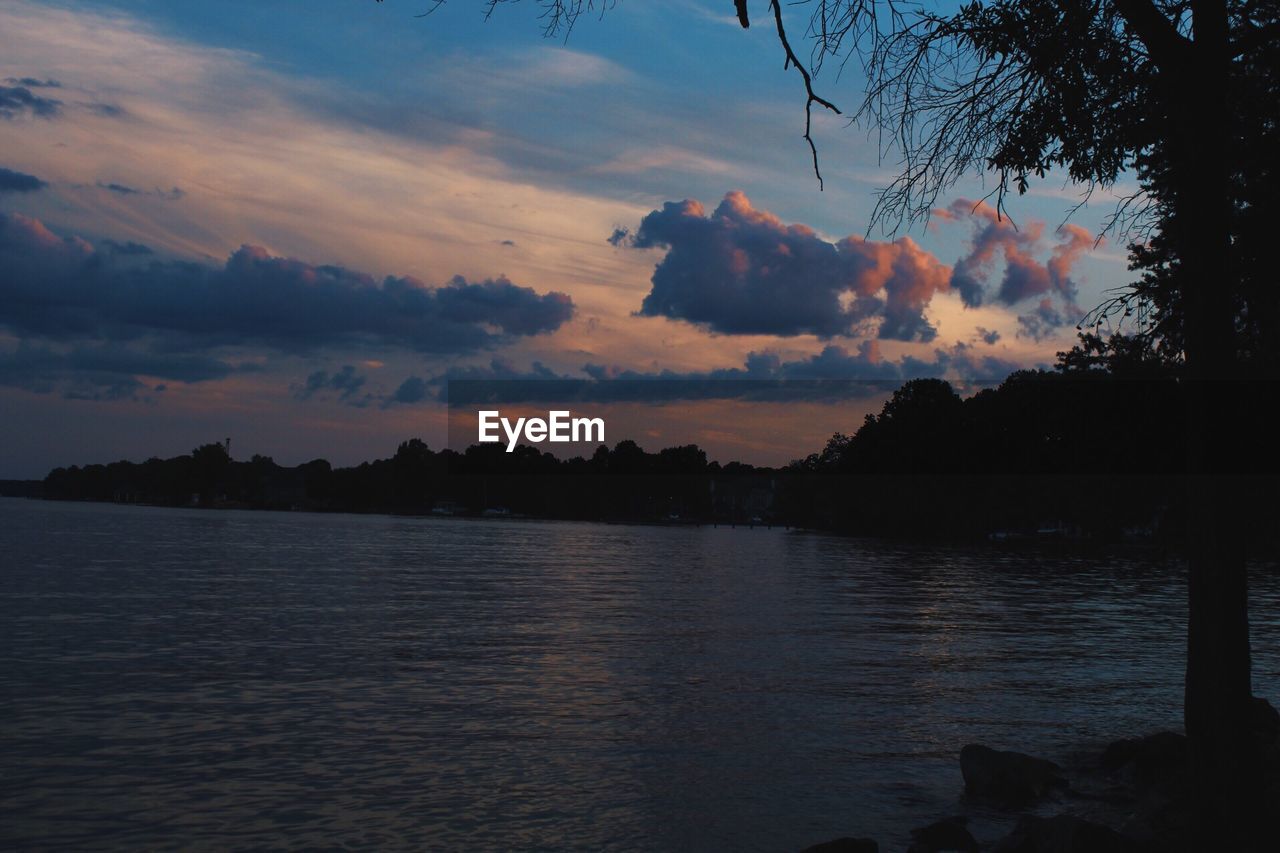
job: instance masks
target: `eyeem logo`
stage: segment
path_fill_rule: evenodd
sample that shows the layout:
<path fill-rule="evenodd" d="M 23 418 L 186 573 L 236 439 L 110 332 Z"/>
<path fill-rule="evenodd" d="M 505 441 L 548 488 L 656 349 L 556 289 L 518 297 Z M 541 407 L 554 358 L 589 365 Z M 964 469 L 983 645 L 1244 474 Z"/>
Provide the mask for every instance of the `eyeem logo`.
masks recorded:
<path fill-rule="evenodd" d="M 483 443 L 498 443 L 503 440 L 498 433 L 499 427 L 505 433 L 507 440 L 506 452 L 513 452 L 521 435 L 528 441 L 535 444 L 544 441 L 554 443 L 605 442 L 603 418 L 571 417 L 570 411 L 548 411 L 548 419 L 536 418 L 518 418 L 514 424 L 495 410 L 483 410 L 478 412 L 478 442 Z"/>

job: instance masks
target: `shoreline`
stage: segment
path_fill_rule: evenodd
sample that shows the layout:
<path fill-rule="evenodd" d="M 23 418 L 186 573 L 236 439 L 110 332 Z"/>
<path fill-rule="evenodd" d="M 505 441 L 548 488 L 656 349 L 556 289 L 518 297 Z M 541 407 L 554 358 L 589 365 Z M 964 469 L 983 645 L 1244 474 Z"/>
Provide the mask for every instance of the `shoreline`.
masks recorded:
<path fill-rule="evenodd" d="M 1179 728 L 1085 743 L 1053 760 L 975 743 L 965 745 L 958 756 L 962 790 L 958 800 L 959 811 L 909 831 L 911 842 L 906 853 L 941 853 L 945 851 L 1012 853 L 1195 853 L 1190 840 L 1194 785 L 1185 733 Z M 1265 697 L 1254 697 L 1249 735 L 1256 749 L 1256 763 L 1247 779 L 1257 812 L 1245 827 L 1221 827 L 1221 838 L 1252 838 L 1261 850 L 1270 838 L 1268 822 L 1280 809 L 1280 715 Z M 880 840 L 853 834 L 805 847 L 799 853 L 881 853 Z"/>

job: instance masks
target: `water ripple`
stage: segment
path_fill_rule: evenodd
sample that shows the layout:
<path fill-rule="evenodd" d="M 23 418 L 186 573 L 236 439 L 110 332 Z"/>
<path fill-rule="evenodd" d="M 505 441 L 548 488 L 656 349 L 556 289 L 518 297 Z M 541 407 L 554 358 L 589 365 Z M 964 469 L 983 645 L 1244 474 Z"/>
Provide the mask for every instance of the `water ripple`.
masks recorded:
<path fill-rule="evenodd" d="M 348 847 L 535 850 L 791 850 L 839 835 L 868 834 L 897 847 L 906 828 L 964 808 L 955 754 L 974 739 L 1058 757 L 1084 743 L 1178 724 L 1186 608 L 1181 567 L 1160 561 L 895 545 L 766 530 L 694 529 L 170 510 L 2 501 L 0 588 L 0 841 L 14 848 L 285 849 Z M 1277 576 L 1260 569 L 1253 586 L 1257 692 L 1276 697 L 1280 676 Z"/>

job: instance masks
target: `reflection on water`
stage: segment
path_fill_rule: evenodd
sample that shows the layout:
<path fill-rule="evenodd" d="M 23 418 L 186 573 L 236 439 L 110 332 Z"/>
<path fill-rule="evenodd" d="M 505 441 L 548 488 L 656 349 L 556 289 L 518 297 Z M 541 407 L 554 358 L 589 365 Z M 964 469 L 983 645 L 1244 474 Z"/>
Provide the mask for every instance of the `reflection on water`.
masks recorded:
<path fill-rule="evenodd" d="M 894 849 L 906 829 L 962 809 L 956 753 L 972 740 L 1059 757 L 1083 743 L 1179 724 L 1184 594 L 1178 567 L 1138 560 L 902 546 L 777 531 L 189 511 L 0 500 L 0 751 L 0 842 L 11 847 L 319 846 L 356 845 L 484 849 L 789 850 L 844 834 L 872 835 Z M 1276 575 L 1259 573 L 1254 582 L 1256 692 L 1276 697 L 1280 684 Z"/>

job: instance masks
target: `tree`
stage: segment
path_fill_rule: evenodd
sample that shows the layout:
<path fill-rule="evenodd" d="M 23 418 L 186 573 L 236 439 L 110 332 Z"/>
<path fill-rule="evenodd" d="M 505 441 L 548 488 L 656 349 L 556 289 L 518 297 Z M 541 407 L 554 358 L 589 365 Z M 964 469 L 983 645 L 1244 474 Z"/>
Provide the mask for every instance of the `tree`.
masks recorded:
<path fill-rule="evenodd" d="M 1231 109 L 1252 97 L 1274 97 L 1276 3 L 1239 0 L 973 0 L 954 13 L 937 13 L 893 0 L 848 0 L 811 4 L 810 30 L 816 39 L 814 67 L 849 50 L 861 58 L 869 84 L 858 115 L 890 130 L 903 170 L 882 194 L 875 215 L 893 225 L 927 217 L 938 197 L 966 172 L 994 172 L 996 208 L 1002 211 L 1009 190 L 1026 191 L 1030 180 L 1058 168 L 1087 187 L 1111 186 L 1125 170 L 1141 171 L 1154 195 L 1164 253 L 1177 261 L 1166 273 L 1175 286 L 1164 310 L 1177 318 L 1180 358 L 1190 387 L 1187 436 L 1190 501 L 1188 657 L 1184 711 L 1196 791 L 1195 842 L 1204 849 L 1234 831 L 1227 845 L 1242 850 L 1250 843 L 1243 828 L 1257 811 L 1249 807 L 1251 764 L 1247 739 L 1251 694 L 1245 556 L 1236 527 L 1241 497 L 1222 474 L 1239 469 L 1238 445 L 1227 431 L 1225 381 L 1240 369 L 1242 302 L 1250 294 L 1239 274 L 1241 246 L 1232 239 L 1233 221 L 1269 216 L 1275 195 L 1257 195 L 1242 177 L 1249 161 L 1242 131 L 1275 131 L 1265 118 L 1253 128 L 1241 127 Z M 1258 343 L 1273 351 L 1275 331 L 1263 322 Z M 1262 300 L 1255 299 L 1243 322 L 1258 322 Z M 772 1 L 785 51 L 795 59 L 783 33 L 778 3 Z"/>
<path fill-rule="evenodd" d="M 199 489 L 201 503 L 207 504 L 215 502 L 217 491 L 225 486 L 225 480 L 232 466 L 231 458 L 225 445 L 219 442 L 213 442 L 193 449 L 191 456 L 195 482 Z"/>
<path fill-rule="evenodd" d="M 860 114 L 891 130 L 904 168 L 883 194 L 876 214 L 895 223 L 925 217 L 940 194 L 967 172 L 983 170 L 996 174 L 995 204 L 1000 211 L 1011 188 L 1024 193 L 1031 179 L 1058 168 L 1089 187 L 1111 185 L 1125 169 L 1159 175 L 1160 238 L 1178 263 L 1170 271 L 1177 295 L 1166 308 L 1179 318 L 1180 356 L 1189 383 L 1188 460 L 1190 498 L 1188 658 L 1184 713 L 1197 796 L 1196 841 L 1203 848 L 1226 830 L 1239 833 L 1256 810 L 1249 807 L 1251 765 L 1247 739 L 1251 694 L 1245 557 L 1236 525 L 1241 497 L 1222 474 L 1239 468 L 1238 445 L 1227 432 L 1225 382 L 1239 371 L 1241 283 L 1231 224 L 1248 188 L 1232 178 L 1241 173 L 1241 150 L 1230 106 L 1240 99 L 1241 81 L 1274 81 L 1265 53 L 1276 27 L 1275 5 L 1217 0 L 1058 0 L 974 0 L 953 14 L 902 11 L 895 2 L 818 3 L 811 25 L 818 38 L 817 64 L 839 53 L 842 39 L 852 38 L 870 80 Z M 1241 850 L 1250 842 L 1239 836 L 1228 843 Z"/>
<path fill-rule="evenodd" d="M 839 109 L 815 91 L 814 81 L 826 63 L 860 62 L 867 86 L 854 116 L 883 129 L 902 170 L 880 195 L 873 223 L 892 229 L 927 218 L 940 196 L 967 173 L 992 174 L 996 209 L 1004 214 L 1009 192 L 1026 192 L 1031 180 L 1059 170 L 1089 189 L 1112 186 L 1123 173 L 1143 174 L 1157 233 L 1139 264 L 1157 270 L 1159 307 L 1171 324 L 1167 347 L 1189 381 L 1187 443 L 1191 524 L 1189 540 L 1189 615 L 1185 718 L 1197 791 L 1197 846 L 1241 849 L 1248 776 L 1247 719 L 1251 698 L 1245 558 L 1236 529 L 1240 498 L 1222 473 L 1238 469 L 1241 450 L 1226 432 L 1230 419 L 1213 416 L 1228 403 L 1223 381 L 1240 370 L 1245 332 L 1254 325 L 1257 349 L 1276 352 L 1275 303 L 1267 281 L 1256 286 L 1241 271 L 1259 243 L 1236 239 L 1270 218 L 1276 195 L 1250 183 L 1247 175 L 1270 175 L 1270 149 L 1250 143 L 1250 135 L 1275 136 L 1268 109 L 1253 110 L 1254 124 L 1234 117 L 1251 98 L 1275 105 L 1275 40 L 1280 33 L 1276 0 L 971 0 L 952 12 L 905 0 L 801 0 L 808 16 L 805 38 L 813 44 L 807 63 L 796 54 L 780 0 L 764 0 L 788 67 L 796 68 L 805 87 L 805 134 L 819 168 L 808 119 L 812 108 Z M 583 12 L 613 5 L 609 0 L 540 0 L 546 34 L 566 33 Z M 734 0 L 740 25 L 750 26 L 748 0 Z M 504 0 L 485 0 L 488 14 Z"/>

